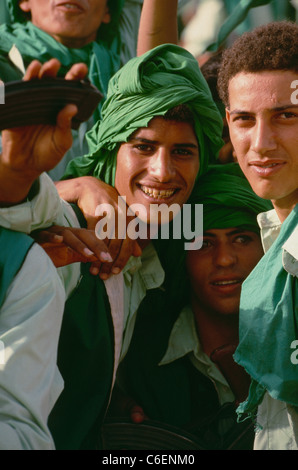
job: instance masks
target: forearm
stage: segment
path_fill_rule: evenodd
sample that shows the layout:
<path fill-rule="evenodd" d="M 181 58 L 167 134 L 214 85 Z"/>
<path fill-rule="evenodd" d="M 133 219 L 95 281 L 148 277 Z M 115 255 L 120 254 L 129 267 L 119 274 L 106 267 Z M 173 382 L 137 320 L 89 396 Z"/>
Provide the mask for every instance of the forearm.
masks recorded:
<path fill-rule="evenodd" d="M 12 168 L 8 165 L 5 165 L 2 161 L 0 155 L 0 207 L 8 207 L 23 202 L 27 197 L 34 182 L 38 176 L 38 174 L 28 173 L 17 171 Z"/>
<path fill-rule="evenodd" d="M 140 23 L 137 52 L 138 56 L 161 44 L 170 43 L 177 44 L 178 40 L 177 13 L 178 0 L 144 0 Z"/>

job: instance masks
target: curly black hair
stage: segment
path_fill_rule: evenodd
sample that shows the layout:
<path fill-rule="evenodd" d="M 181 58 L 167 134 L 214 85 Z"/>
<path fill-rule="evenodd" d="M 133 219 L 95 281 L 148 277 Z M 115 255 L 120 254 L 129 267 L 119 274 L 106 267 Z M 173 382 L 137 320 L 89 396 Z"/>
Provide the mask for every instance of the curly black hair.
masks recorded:
<path fill-rule="evenodd" d="M 288 21 L 280 21 L 264 25 L 244 34 L 234 42 L 232 46 L 224 51 L 218 77 L 218 90 L 221 98 L 225 105 L 229 106 L 229 94 L 228 89 L 230 80 L 240 72 L 245 72 L 252 73 L 265 71 L 282 70 L 290 70 L 298 73 L 298 24 Z"/>

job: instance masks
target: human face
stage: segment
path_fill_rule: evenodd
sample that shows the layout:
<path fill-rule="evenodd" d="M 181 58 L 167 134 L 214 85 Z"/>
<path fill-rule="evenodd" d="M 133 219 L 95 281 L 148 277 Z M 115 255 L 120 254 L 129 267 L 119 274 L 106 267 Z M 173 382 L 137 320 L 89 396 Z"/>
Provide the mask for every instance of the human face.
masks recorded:
<path fill-rule="evenodd" d="M 214 229 L 204 232 L 203 239 L 203 244 L 201 249 L 187 252 L 186 264 L 187 270 L 190 280 L 193 300 L 198 307 L 206 313 L 212 313 L 218 315 L 235 315 L 239 313 L 239 308 L 241 288 L 242 283 L 252 270 L 263 255 L 263 251 L 259 235 L 253 232 L 240 230 L 239 228 L 229 228 L 227 229 Z"/>
<path fill-rule="evenodd" d="M 199 149 L 197 139 L 191 124 L 183 122 L 169 121 L 157 116 L 151 120 L 148 126 L 137 130 L 131 137 L 128 142 L 121 145 L 118 152 L 115 182 L 115 187 L 121 196 L 125 196 L 127 205 L 138 204 L 142 205 L 147 215 L 146 223 L 150 223 L 150 205 L 163 204 L 170 205 L 177 204 L 181 207 L 188 199 L 192 191 L 199 168 Z"/>
<path fill-rule="evenodd" d="M 49 34 L 59 42 L 68 47 L 75 48 L 80 48 L 96 39 L 98 29 L 102 23 L 107 23 L 111 20 L 107 6 L 107 0 L 20 0 L 20 7 L 24 12 L 31 13 L 31 20 L 33 24 Z"/>
<path fill-rule="evenodd" d="M 230 104 L 227 113 L 231 139 L 239 164 L 253 189 L 260 197 L 272 200 L 278 214 L 285 209 L 290 212 L 298 200 L 298 105 L 291 102 L 293 91 L 291 84 L 298 78 L 298 74 L 290 71 L 269 71 L 257 73 L 240 73 L 231 79 L 229 86 L 229 94 Z"/>

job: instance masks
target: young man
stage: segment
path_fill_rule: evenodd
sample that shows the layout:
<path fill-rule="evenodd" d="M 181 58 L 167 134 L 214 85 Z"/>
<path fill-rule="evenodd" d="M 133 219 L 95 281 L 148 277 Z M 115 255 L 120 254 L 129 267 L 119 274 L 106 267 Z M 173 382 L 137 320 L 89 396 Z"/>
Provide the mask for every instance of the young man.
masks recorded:
<path fill-rule="evenodd" d="M 186 251 L 180 261 L 179 253 L 183 250 L 182 243 L 172 241 L 165 247 L 171 281 L 167 292 L 148 296 L 139 312 L 130 349 L 118 371 L 118 380 L 123 392 L 134 399 L 138 406 L 129 409 L 133 421 L 140 422 L 141 416 L 191 432 L 206 449 L 228 448 L 244 429 L 237 426 L 234 402 L 238 403 L 247 396 L 249 381 L 243 369 L 234 363 L 232 356 L 238 343 L 239 308 L 241 285 L 263 255 L 263 251 L 256 217 L 259 212 L 270 207 L 270 203 L 259 198 L 253 193 L 237 164 L 212 166 L 207 174 L 202 177 L 190 200 L 194 204 L 203 204 L 204 216 L 203 246 L 199 249 Z M 185 290 L 185 306 L 179 314 L 171 299 L 178 288 Z M 253 444 L 250 437 L 243 446 Z M 163 295 L 163 302 L 156 299 Z M 113 415 L 117 414 L 114 406 Z"/>
<path fill-rule="evenodd" d="M 297 97 L 298 63 L 298 25 L 287 22 L 276 22 L 260 28 L 244 35 L 230 49 L 225 52 L 219 78 L 219 87 L 222 98 L 226 105 L 231 138 L 240 166 L 256 194 L 273 202 L 274 210 L 259 216 L 263 243 L 266 254 L 252 274 L 243 285 L 240 310 L 240 342 L 235 359 L 246 369 L 253 379 L 248 400 L 239 408 L 239 413 L 246 412 L 254 415 L 258 409 L 255 449 L 298 449 L 298 370 L 295 361 L 291 360 L 297 339 L 297 301 L 298 289 L 297 284 L 298 160 L 298 110 Z"/>
<path fill-rule="evenodd" d="M 190 196 L 198 174 L 205 173 L 209 157 L 217 153 L 221 145 L 222 120 L 196 62 L 190 54 L 177 46 L 160 46 L 139 58 L 131 61 L 113 77 L 103 109 L 103 118 L 89 135 L 90 155 L 71 165 L 77 175 L 86 174 L 101 178 L 116 188 L 122 196 L 126 196 L 128 204 L 138 203 L 143 205 L 150 217 L 150 205 L 163 203 L 167 206 L 184 204 Z M 131 259 L 123 275 L 113 277 L 105 283 L 89 274 L 88 267 L 75 264 L 63 269 L 66 291 L 69 296 L 65 311 L 60 341 L 58 364 L 65 382 L 65 388 L 50 418 L 50 427 L 58 448 L 95 448 L 98 442 L 100 426 L 108 404 L 118 362 L 128 349 L 138 308 L 148 289 L 158 289 L 163 282 L 164 272 L 150 239 L 140 240 L 144 249 L 141 259 Z M 34 197 L 35 186 L 27 198 L 31 186 L 43 169 L 48 169 L 62 157 L 70 131 L 67 127 L 67 118 L 74 109 L 68 109 L 54 128 L 37 127 L 13 130 L 4 132 L 5 151 L 2 155 L 0 199 L 3 205 L 15 204 L 27 199 L 25 203 L 1 209 L 1 225 L 28 232 L 35 228 L 48 226 L 53 223 L 78 226 L 78 221 L 72 209 L 60 200 L 54 186 L 46 175 L 41 175 L 38 193 Z M 120 177 L 125 172 L 125 179 Z"/>
<path fill-rule="evenodd" d="M 0 78 L 5 82 L 22 79 L 25 70 L 31 61 L 38 60 L 42 63 L 56 57 L 62 65 L 60 72 L 62 77 L 72 64 L 83 62 L 88 68 L 88 76 L 92 84 L 100 90 L 105 99 L 109 80 L 123 64 L 136 55 L 138 29 L 143 1 L 119 0 L 86 0 L 78 2 L 59 0 L 7 0 L 11 18 L 11 24 L 0 25 Z M 140 31 L 141 53 L 163 42 L 163 32 L 158 27 L 158 21 L 165 22 L 173 7 L 174 15 L 178 0 L 165 0 L 161 2 L 154 0 L 144 0 L 144 16 Z M 86 154 L 88 150 L 84 135 L 100 117 L 101 101 L 92 119 L 82 125 L 79 131 L 73 131 L 73 145 L 63 160 L 50 172 L 50 176 L 56 181 L 60 179 L 64 172 L 67 163 L 76 156 Z M 170 42 L 177 42 L 176 36 L 167 29 L 167 34 L 170 34 Z M 152 11 L 155 16 L 148 17 L 148 11 Z"/>

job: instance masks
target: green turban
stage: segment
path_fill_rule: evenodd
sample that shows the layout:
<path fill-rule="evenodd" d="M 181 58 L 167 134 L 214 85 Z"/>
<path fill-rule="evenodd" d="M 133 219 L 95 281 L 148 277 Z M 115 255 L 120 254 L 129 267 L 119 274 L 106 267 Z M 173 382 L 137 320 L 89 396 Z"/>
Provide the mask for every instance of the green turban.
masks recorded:
<path fill-rule="evenodd" d="M 237 163 L 231 163 L 229 164 L 210 166 L 208 172 L 200 179 L 199 183 L 192 194 L 190 202 L 194 204 L 203 204 L 203 227 L 204 231 L 210 229 L 221 229 L 233 227 L 241 227 L 247 230 L 259 232 L 259 227 L 257 221 L 257 214 L 273 209 L 270 201 L 262 199 L 255 194 L 252 189 Z"/>
<path fill-rule="evenodd" d="M 142 127 L 147 127 L 150 120 L 156 116 L 162 116 L 170 109 L 181 104 L 187 104 L 193 114 L 195 131 L 198 140 L 200 151 L 200 175 L 206 171 L 209 161 L 214 161 L 223 143 L 221 138 L 222 132 L 222 118 L 213 101 L 211 93 L 194 57 L 184 49 L 175 45 L 166 44 L 157 47 L 139 57 L 132 59 L 110 80 L 107 98 L 102 108 L 102 118 L 87 135 L 90 154 L 71 161 L 63 178 L 87 175 L 93 175 L 113 185 L 115 176 L 117 151 L 120 143 L 127 141 L 133 132 Z"/>

